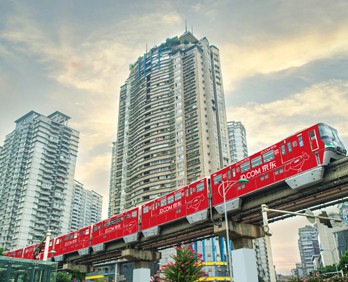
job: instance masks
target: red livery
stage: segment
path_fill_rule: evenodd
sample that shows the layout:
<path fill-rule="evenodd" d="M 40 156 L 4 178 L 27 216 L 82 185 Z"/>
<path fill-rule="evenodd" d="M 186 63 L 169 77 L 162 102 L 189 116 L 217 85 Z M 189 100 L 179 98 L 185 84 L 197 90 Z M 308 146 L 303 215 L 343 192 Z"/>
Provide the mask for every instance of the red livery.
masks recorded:
<path fill-rule="evenodd" d="M 51 258 L 54 252 L 54 260 L 62 260 L 64 255 L 75 252 L 84 255 L 89 253 L 90 247 L 96 252 L 104 249 L 106 243 L 122 239 L 127 243 L 136 242 L 141 231 L 145 237 L 160 235 L 160 227 L 173 221 L 186 219 L 191 224 L 208 219 L 209 214 L 213 214 L 213 207 L 220 214 L 228 211 L 237 210 L 241 207 L 241 202 L 246 195 L 266 189 L 277 189 L 276 183 L 285 182 L 292 189 L 300 189 L 308 187 L 322 180 L 325 168 L 329 163 L 346 155 L 346 150 L 334 128 L 322 123 L 318 123 L 236 163 L 231 164 L 205 178 L 201 179 L 142 205 L 92 225 L 59 237 L 51 239 L 47 258 Z M 34 251 L 38 244 L 7 252 L 6 256 L 34 259 Z M 36 259 L 43 259 L 44 246 L 40 254 Z"/>

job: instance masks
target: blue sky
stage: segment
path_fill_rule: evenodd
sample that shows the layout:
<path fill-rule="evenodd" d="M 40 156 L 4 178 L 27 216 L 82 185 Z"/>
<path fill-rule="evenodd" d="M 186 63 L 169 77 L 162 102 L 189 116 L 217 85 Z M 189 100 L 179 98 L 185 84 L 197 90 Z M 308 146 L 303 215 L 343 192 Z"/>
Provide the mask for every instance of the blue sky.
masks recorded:
<path fill-rule="evenodd" d="M 40 0 L 14 1 L 0 0 L 0 145 L 15 126 L 14 121 L 31 110 L 47 115 L 57 110 L 71 116 L 70 126 L 80 131 L 80 143 L 76 176 L 86 187 L 98 191 L 107 200 L 111 155 L 111 145 L 116 136 L 118 97 L 120 87 L 128 76 L 128 67 L 149 48 L 185 31 L 185 20 L 188 28 L 198 38 L 207 37 L 209 42 L 220 49 L 228 120 L 241 120 L 247 131 L 249 153 L 253 153 L 303 128 L 320 121 L 328 123 L 337 128 L 344 142 L 348 145 L 347 115 L 348 101 L 348 2 L 344 0 L 293 0 L 233 1 L 229 0 L 211 1 L 167 1 L 163 0 L 103 1 L 44 1 Z M 277 271 L 286 272 L 300 260 L 297 253 L 297 225 L 293 224 L 293 234 L 288 232 L 285 223 L 274 224 L 274 252 Z M 307 223 L 294 220 L 299 227 Z"/>

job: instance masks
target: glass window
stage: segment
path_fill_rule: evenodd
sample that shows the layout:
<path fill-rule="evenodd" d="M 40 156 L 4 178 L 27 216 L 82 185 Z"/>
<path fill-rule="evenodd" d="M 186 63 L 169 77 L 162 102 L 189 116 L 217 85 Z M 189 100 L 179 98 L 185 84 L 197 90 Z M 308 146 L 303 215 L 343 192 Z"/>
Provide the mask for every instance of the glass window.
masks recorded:
<path fill-rule="evenodd" d="M 274 159 L 274 151 L 272 150 L 269 151 L 263 154 L 263 160 L 264 162 L 268 162 Z"/>
<path fill-rule="evenodd" d="M 143 213 L 148 213 L 148 209 L 149 211 L 148 206 L 144 206 L 143 209 Z"/>
<path fill-rule="evenodd" d="M 240 165 L 241 171 L 242 172 L 244 172 L 250 169 L 250 162 L 248 161 L 246 162 L 244 162 L 244 163 Z"/>
<path fill-rule="evenodd" d="M 281 145 L 281 151 L 282 155 L 285 155 L 286 153 L 285 149 L 285 145 Z"/>
<path fill-rule="evenodd" d="M 201 183 L 196 186 L 197 190 L 197 192 L 203 191 L 204 189 L 204 183 Z"/>
<path fill-rule="evenodd" d="M 162 207 L 166 205 L 166 200 L 167 199 L 163 198 L 160 203 L 161 208 Z"/>
<path fill-rule="evenodd" d="M 303 140 L 302 136 L 298 136 L 298 142 L 300 147 L 301 147 L 305 144 L 303 144 Z"/>
<path fill-rule="evenodd" d="M 175 201 L 182 199 L 181 198 L 181 193 L 179 192 L 177 193 L 175 193 Z"/>
<path fill-rule="evenodd" d="M 170 197 L 169 195 L 167 202 L 168 200 L 168 204 L 175 202 L 174 201 L 174 197 L 172 194 Z"/>
<path fill-rule="evenodd" d="M 251 163 L 253 168 L 258 166 L 262 164 L 261 156 L 260 156 L 253 158 L 251 161 Z"/>
<path fill-rule="evenodd" d="M 292 147 L 291 142 L 289 142 L 287 143 L 288 151 L 288 152 L 292 152 Z"/>
<path fill-rule="evenodd" d="M 137 211 L 133 211 L 132 214 L 132 218 L 136 218 L 137 214 Z"/>
<path fill-rule="evenodd" d="M 221 182 L 222 180 L 222 176 L 220 173 L 219 175 L 215 175 L 214 178 L 214 184 L 217 184 Z"/>

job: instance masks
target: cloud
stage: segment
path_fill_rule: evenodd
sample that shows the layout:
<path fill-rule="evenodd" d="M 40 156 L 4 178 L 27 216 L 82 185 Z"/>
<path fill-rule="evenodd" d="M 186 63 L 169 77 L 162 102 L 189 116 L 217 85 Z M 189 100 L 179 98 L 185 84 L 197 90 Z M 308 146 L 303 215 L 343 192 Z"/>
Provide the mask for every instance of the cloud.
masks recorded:
<path fill-rule="evenodd" d="M 246 45 L 233 43 L 228 43 L 220 45 L 224 77 L 224 83 L 225 91 L 230 91 L 236 88 L 241 80 L 259 74 L 268 74 L 293 68 L 297 68 L 319 59 L 328 58 L 340 54 L 348 55 L 348 38 L 346 35 L 348 32 L 348 22 L 340 23 L 340 25 L 334 26 L 330 30 L 326 29 L 321 29 L 320 25 L 315 29 L 309 29 L 295 34 L 279 36 L 265 40 L 265 38 L 255 36 L 254 40 Z"/>
<path fill-rule="evenodd" d="M 297 93 L 281 100 L 276 100 L 269 103 L 259 104 L 251 103 L 241 107 L 231 107 L 227 109 L 227 120 L 241 120 L 247 131 L 247 135 L 249 154 L 254 153 L 302 129 L 318 122 L 324 122 L 329 124 L 337 129 L 341 137 L 348 143 L 348 133 L 346 129 L 346 125 L 348 121 L 346 110 L 348 107 L 348 81 L 330 81 L 312 86 L 300 93 Z"/>

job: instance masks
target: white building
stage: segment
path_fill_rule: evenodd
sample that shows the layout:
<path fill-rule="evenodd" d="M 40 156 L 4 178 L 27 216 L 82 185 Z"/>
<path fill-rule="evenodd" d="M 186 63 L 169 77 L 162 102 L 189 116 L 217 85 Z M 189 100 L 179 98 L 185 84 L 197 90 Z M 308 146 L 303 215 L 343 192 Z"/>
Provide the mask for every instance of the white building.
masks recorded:
<path fill-rule="evenodd" d="M 71 201 L 73 193 L 75 168 L 79 138 L 79 132 L 67 126 L 69 117 L 59 112 L 55 112 L 47 116 L 32 111 L 17 120 L 15 130 L 6 136 L 4 144 L 0 153 L 0 246 L 6 250 L 20 248 L 40 241 L 49 228 L 52 232 L 52 236 L 67 233 L 69 229 L 71 210 Z"/>
<path fill-rule="evenodd" d="M 219 51 L 217 47 L 210 45 L 206 38 L 199 40 L 189 32 L 185 32 L 182 36 L 169 39 L 159 46 L 155 46 L 140 57 L 130 66 L 130 74 L 120 92 L 117 141 L 114 145 L 109 205 L 109 217 L 133 206 L 139 205 L 208 175 L 227 165 L 229 161 L 229 154 L 225 107 Z"/>
<path fill-rule="evenodd" d="M 228 135 L 230 151 L 231 162 L 234 163 L 247 157 L 248 157 L 248 151 L 246 135 L 246 131 L 244 125 L 239 121 L 228 121 L 227 123 L 228 131 Z"/>
<path fill-rule="evenodd" d="M 102 203 L 103 197 L 96 192 L 92 190 L 88 190 L 83 187 L 83 184 L 75 180 L 72 204 L 72 211 L 70 225 L 70 231 L 74 231 L 97 222 L 101 221 L 102 211 Z"/>

